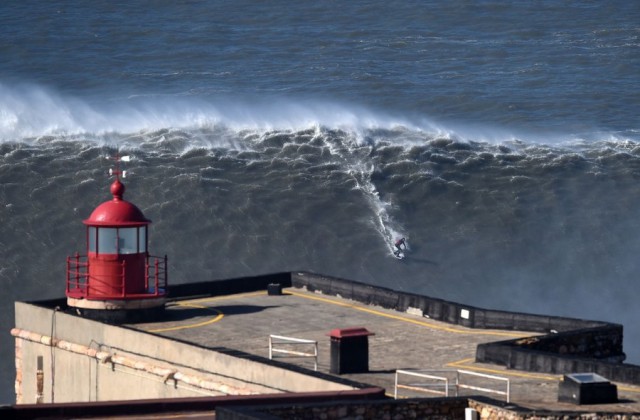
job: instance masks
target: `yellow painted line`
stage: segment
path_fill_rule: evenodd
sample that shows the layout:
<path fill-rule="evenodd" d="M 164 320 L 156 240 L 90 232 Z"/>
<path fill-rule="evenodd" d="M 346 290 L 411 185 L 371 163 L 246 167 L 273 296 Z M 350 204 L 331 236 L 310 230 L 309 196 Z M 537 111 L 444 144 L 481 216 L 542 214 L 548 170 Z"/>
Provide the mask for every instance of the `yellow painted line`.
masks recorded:
<path fill-rule="evenodd" d="M 621 390 L 632 393 L 640 393 L 640 388 L 617 385 L 617 387 L 620 391 Z"/>
<path fill-rule="evenodd" d="M 201 298 L 185 301 L 183 302 L 193 303 L 209 302 L 214 301 L 223 300 L 242 297 L 249 297 L 253 296 L 266 295 L 267 291 L 258 291 L 256 292 L 249 292 L 240 294 L 236 294 L 220 296 Z M 182 301 L 175 304 L 179 306 L 184 305 Z"/>
<path fill-rule="evenodd" d="M 449 363 L 448 362 L 447 366 L 458 368 L 462 368 L 474 371 L 497 374 L 504 376 L 511 376 L 554 381 L 559 381 L 563 376 L 551 375 L 547 375 L 532 373 L 509 371 L 487 368 L 476 366 L 467 365 L 467 363 L 475 361 L 473 358 L 469 358 L 458 361 Z"/>
<path fill-rule="evenodd" d="M 561 381 L 563 377 L 562 375 L 547 375 L 532 373 L 499 370 L 470 365 L 466 364 L 474 361 L 474 358 L 468 358 L 459 361 L 448 363 L 447 366 L 458 368 L 462 368 L 473 371 L 497 374 L 497 375 L 506 376 L 521 377 L 535 379 L 555 381 Z M 640 388 L 636 387 L 631 387 L 617 384 L 617 388 L 626 392 L 635 393 L 640 393 Z"/>
<path fill-rule="evenodd" d="M 148 332 L 154 332 L 152 333 L 162 332 L 173 331 L 177 330 L 195 328 L 204 326 L 212 324 L 221 320 L 225 316 L 222 312 L 214 308 L 211 308 L 206 306 L 190 304 L 181 304 L 178 306 L 183 306 L 188 307 L 211 310 L 216 312 L 217 316 L 211 319 L 198 323 L 165 328 L 160 329 L 148 330 Z"/>
<path fill-rule="evenodd" d="M 175 303 L 175 306 L 196 308 L 203 309 L 207 309 L 216 312 L 217 314 L 214 318 L 198 323 L 150 330 L 147 331 L 155 333 L 187 329 L 196 328 L 212 324 L 221 320 L 225 316 L 220 310 L 207 306 L 197 305 L 197 303 L 202 303 L 223 300 L 232 298 L 256 296 L 266 294 L 266 291 L 259 291 L 257 292 L 251 292 L 240 294 L 220 296 L 195 299 L 183 302 L 179 302 Z"/>
<path fill-rule="evenodd" d="M 482 335 L 488 335 L 510 337 L 516 338 L 523 337 L 522 334 L 500 331 L 464 330 L 412 319 L 397 315 L 390 314 L 349 303 L 344 303 L 321 297 L 308 295 L 290 291 L 289 293 L 296 296 L 309 299 L 321 301 L 339 306 L 346 307 L 384 317 L 423 326 L 433 329 L 459 334 Z"/>

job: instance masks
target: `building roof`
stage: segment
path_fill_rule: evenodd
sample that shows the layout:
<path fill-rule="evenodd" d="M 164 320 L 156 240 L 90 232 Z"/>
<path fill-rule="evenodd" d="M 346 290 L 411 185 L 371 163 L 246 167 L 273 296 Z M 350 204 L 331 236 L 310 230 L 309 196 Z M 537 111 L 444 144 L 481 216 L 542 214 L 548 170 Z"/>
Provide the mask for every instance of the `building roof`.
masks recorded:
<path fill-rule="evenodd" d="M 486 390 L 505 392 L 504 383 L 490 379 L 496 376 L 508 380 L 509 402 L 503 393 L 489 394 L 502 409 L 530 413 L 563 413 L 573 416 L 585 413 L 640 414 L 640 386 L 627 382 L 617 382 L 619 400 L 615 403 L 584 406 L 558 401 L 559 387 L 563 380 L 563 374 L 527 371 L 478 361 L 477 347 L 498 341 L 514 340 L 525 346 L 550 336 L 574 340 L 590 328 L 574 329 L 579 326 L 607 324 L 597 322 L 502 312 L 493 314 L 515 325 L 530 325 L 532 329 L 471 328 L 459 323 L 497 323 L 486 310 L 328 277 L 299 272 L 180 285 L 172 288 L 173 299 L 161 319 L 123 325 L 126 329 L 139 333 L 139 342 L 158 336 L 212 351 L 277 366 L 309 375 L 362 384 L 370 390 L 384 388 L 388 397 L 394 397 L 396 383 L 401 383 L 398 398 L 434 397 L 433 388 L 425 387 L 426 377 L 411 377 L 413 373 L 442 377 L 462 374 L 477 378 L 480 382 L 464 382 L 472 388 L 456 387 L 455 392 L 462 398 L 484 395 Z M 345 345 L 345 341 L 336 344 L 335 338 L 350 339 L 353 334 L 367 340 L 368 367 L 365 372 L 334 373 L 336 346 Z M 313 353 L 306 348 L 317 344 L 318 357 L 290 357 L 297 354 L 272 352 L 273 348 L 286 348 L 287 344 L 281 342 L 270 345 L 270 337 L 278 342 L 278 337 L 290 338 L 296 352 Z M 209 405 L 199 413 L 205 417 L 215 410 L 216 401 L 209 401 Z M 535 324 L 541 319 L 552 331 L 536 331 Z M 292 394 L 282 394 L 273 398 L 273 404 L 284 401 Z M 567 355 L 552 355 L 575 363 L 579 358 Z M 193 413 L 175 413 L 177 418 L 192 418 Z M 409 372 L 397 381 L 399 371 Z M 434 319 L 440 316 L 449 321 Z M 615 363 L 620 369 L 626 365 Z M 248 395 L 246 404 L 252 404 Z"/>

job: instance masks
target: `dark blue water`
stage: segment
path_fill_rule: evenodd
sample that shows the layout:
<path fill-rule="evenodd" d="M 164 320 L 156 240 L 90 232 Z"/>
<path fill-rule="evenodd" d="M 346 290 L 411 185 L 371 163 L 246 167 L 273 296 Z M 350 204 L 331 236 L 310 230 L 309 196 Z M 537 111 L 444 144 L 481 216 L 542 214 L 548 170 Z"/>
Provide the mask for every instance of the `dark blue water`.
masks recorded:
<path fill-rule="evenodd" d="M 84 219 L 108 196 L 107 157 L 118 151 L 132 155 L 126 195 L 153 221 L 150 247 L 154 254 L 168 254 L 173 283 L 304 269 L 486 307 L 620 322 L 625 325 L 625 349 L 631 362 L 640 362 L 637 299 L 639 238 L 640 178 L 640 4 L 635 2 L 328 2 L 104 2 L 24 2 L 0 4 L 0 279 L 6 288 L 0 302 L 4 311 L 0 399 L 12 402 L 13 369 L 12 302 L 64 296 L 65 256 L 84 250 Z M 405 261 L 394 260 L 390 243 L 399 235 L 408 237 L 410 250 Z"/>

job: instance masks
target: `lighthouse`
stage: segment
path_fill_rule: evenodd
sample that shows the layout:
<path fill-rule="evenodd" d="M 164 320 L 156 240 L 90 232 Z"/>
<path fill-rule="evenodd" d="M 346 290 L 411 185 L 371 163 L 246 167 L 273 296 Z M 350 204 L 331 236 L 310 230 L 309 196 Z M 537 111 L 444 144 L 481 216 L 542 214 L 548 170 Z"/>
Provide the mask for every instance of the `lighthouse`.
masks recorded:
<path fill-rule="evenodd" d="M 79 314 L 89 318 L 110 322 L 129 322 L 148 319 L 158 315 L 164 309 L 167 285 L 167 257 L 151 256 L 148 249 L 150 220 L 146 218 L 139 208 L 124 199 L 125 186 L 120 180 L 126 176 L 126 171 L 120 171 L 120 161 L 128 161 L 128 157 L 116 156 L 116 169 L 108 172 L 116 177 L 110 187 L 112 199 L 99 205 L 83 223 L 86 227 L 86 252 L 82 255 L 78 253 L 67 258 L 66 281 L 67 304 Z"/>

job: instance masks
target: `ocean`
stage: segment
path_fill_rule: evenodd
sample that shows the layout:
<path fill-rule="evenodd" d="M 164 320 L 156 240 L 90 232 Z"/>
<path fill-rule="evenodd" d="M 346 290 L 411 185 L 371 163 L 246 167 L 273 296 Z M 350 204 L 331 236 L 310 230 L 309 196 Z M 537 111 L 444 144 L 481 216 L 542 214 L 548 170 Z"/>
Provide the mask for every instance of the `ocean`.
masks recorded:
<path fill-rule="evenodd" d="M 5 292 L 0 297 L 0 402 L 14 403 L 13 301 L 64 297 L 66 256 L 85 252 L 85 220 L 99 204 L 110 199 L 108 173 L 116 153 L 132 156 L 121 168 L 127 170 L 125 199 L 135 203 L 151 221 L 149 249 L 153 255 L 168 255 L 171 284 L 298 270 L 311 271 L 487 308 L 609 321 L 624 324 L 626 361 L 640 363 L 637 278 L 640 271 L 640 187 L 640 2 L 473 1 L 185 1 L 42 2 L 29 0 L 1 2 L 0 13 L 0 278 Z M 392 242 L 406 236 L 409 249 L 404 260 L 394 259 Z"/>

